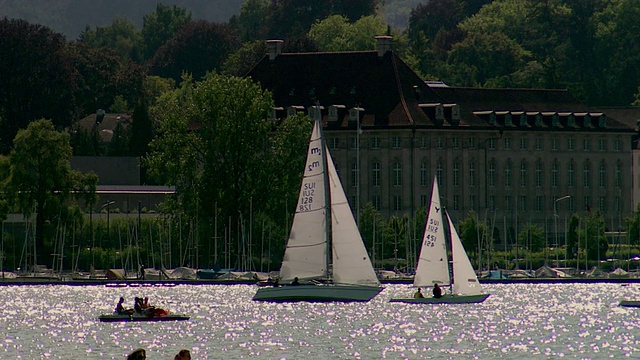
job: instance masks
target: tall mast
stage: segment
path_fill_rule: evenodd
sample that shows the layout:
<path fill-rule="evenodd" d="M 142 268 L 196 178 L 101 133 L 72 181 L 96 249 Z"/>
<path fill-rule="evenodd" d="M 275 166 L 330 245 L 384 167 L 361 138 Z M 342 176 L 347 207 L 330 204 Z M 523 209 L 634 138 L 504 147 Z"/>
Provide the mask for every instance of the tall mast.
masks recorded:
<path fill-rule="evenodd" d="M 454 274 L 455 270 L 454 266 L 454 251 L 452 241 L 452 236 L 451 225 L 453 225 L 449 222 L 450 216 L 449 218 L 448 212 L 444 206 L 442 206 L 443 218 L 443 226 L 446 226 L 444 232 L 445 238 L 445 242 L 447 245 L 447 250 L 451 252 L 451 258 L 447 252 L 447 266 L 449 270 L 451 279 L 450 284 L 451 291 L 453 291 L 453 287 L 455 280 Z"/>
<path fill-rule="evenodd" d="M 329 279 L 329 267 L 332 262 L 331 241 L 331 213 L 330 182 L 329 184 L 330 178 L 328 172 L 327 159 L 327 146 L 326 146 L 322 128 L 322 123 L 321 108 L 318 102 L 316 103 L 314 115 L 314 121 L 317 122 L 319 133 L 321 148 L 323 173 L 324 179 L 325 205 L 325 233 L 327 250 L 326 248 L 325 277 Z"/>

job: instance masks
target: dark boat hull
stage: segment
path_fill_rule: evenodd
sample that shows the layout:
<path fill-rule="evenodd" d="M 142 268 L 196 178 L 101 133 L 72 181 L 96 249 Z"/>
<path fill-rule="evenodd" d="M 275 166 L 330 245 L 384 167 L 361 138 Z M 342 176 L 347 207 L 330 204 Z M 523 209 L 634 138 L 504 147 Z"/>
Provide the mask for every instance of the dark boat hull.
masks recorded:
<path fill-rule="evenodd" d="M 369 301 L 379 293 L 384 288 L 373 286 L 345 285 L 301 285 L 297 286 L 267 287 L 259 288 L 253 298 L 254 301 L 282 302 L 365 302 Z"/>
<path fill-rule="evenodd" d="M 480 303 L 487 299 L 491 294 L 480 294 L 478 295 L 467 295 L 463 296 L 459 295 L 446 295 L 440 298 L 427 297 L 425 298 L 398 298 L 390 299 L 390 302 L 394 302 L 416 304 L 459 304 Z"/>
<path fill-rule="evenodd" d="M 189 320 L 189 316 L 176 314 L 172 314 L 163 316 L 155 317 L 150 317 L 142 315 L 117 315 L 100 315 L 98 319 L 102 322 L 148 322 L 171 321 L 180 321 Z"/>
<path fill-rule="evenodd" d="M 622 301 L 621 301 L 619 305 L 623 307 L 629 307 L 640 308 L 640 301 L 624 300 Z"/>

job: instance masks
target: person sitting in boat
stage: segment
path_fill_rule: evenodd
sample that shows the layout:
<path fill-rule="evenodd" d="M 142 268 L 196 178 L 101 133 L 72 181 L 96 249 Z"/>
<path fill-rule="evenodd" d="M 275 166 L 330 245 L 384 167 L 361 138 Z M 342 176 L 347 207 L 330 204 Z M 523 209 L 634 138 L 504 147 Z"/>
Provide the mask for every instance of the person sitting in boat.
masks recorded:
<path fill-rule="evenodd" d="M 134 303 L 134 309 L 135 313 L 142 314 L 143 312 L 142 306 L 143 302 L 142 298 L 136 297 L 135 296 Z"/>
<path fill-rule="evenodd" d="M 139 348 L 130 353 L 127 357 L 127 360 L 145 360 L 146 358 L 146 352 L 144 349 L 140 348 Z"/>
<path fill-rule="evenodd" d="M 154 307 L 149 304 L 149 298 L 147 297 L 145 297 L 141 305 L 141 307 L 143 311 L 146 310 L 154 308 Z"/>
<path fill-rule="evenodd" d="M 119 301 L 115 309 L 115 313 L 119 315 L 129 315 L 133 314 L 133 310 L 131 309 L 125 309 L 123 305 L 124 301 L 125 301 L 124 297 L 120 297 Z"/>
<path fill-rule="evenodd" d="M 437 283 L 434 285 L 433 292 L 433 297 L 436 298 L 441 298 L 442 296 L 442 291 L 438 284 Z"/>
<path fill-rule="evenodd" d="M 295 286 L 296 286 L 300 285 L 298 277 L 295 277 L 291 283 L 290 285 Z"/>
<path fill-rule="evenodd" d="M 414 297 L 414 298 L 418 299 L 416 298 L 424 298 L 424 296 L 421 291 L 421 288 L 417 288 L 419 289 L 415 292 Z"/>
<path fill-rule="evenodd" d="M 277 277 L 274 281 L 273 279 L 273 284 L 272 282 L 273 287 L 277 287 L 281 286 L 279 284 L 279 280 Z"/>
<path fill-rule="evenodd" d="M 175 355 L 174 360 L 191 360 L 191 355 L 189 350 L 185 349 L 181 350 L 180 350 L 178 354 Z"/>

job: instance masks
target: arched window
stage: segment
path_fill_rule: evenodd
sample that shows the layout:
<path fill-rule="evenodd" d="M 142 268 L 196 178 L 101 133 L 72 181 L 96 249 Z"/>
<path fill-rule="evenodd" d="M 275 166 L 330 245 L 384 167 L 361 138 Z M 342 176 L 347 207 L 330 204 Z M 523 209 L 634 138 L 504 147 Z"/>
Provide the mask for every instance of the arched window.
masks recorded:
<path fill-rule="evenodd" d="M 539 159 L 536 163 L 535 176 L 536 187 L 542 187 L 543 185 L 543 165 L 541 161 Z"/>
<path fill-rule="evenodd" d="M 488 177 L 489 175 L 488 184 L 491 187 L 495 187 L 495 178 L 496 168 L 496 164 L 495 160 L 491 160 L 489 164 L 489 172 Z"/>
<path fill-rule="evenodd" d="M 583 186 L 585 187 L 589 187 L 590 185 L 590 164 L 588 161 L 584 163 L 583 168 Z"/>
<path fill-rule="evenodd" d="M 381 165 L 379 161 L 374 161 L 372 165 L 372 176 L 371 183 L 373 187 L 380 187 L 381 185 Z"/>
<path fill-rule="evenodd" d="M 453 176 L 452 183 L 453 186 L 459 186 L 459 170 L 460 165 L 458 161 L 457 160 L 453 162 L 453 166 L 452 175 Z"/>
<path fill-rule="evenodd" d="M 422 161 L 420 165 L 420 186 L 425 187 L 429 186 L 430 181 L 428 171 L 428 164 L 426 161 Z"/>
<path fill-rule="evenodd" d="M 601 162 L 599 166 L 599 186 L 601 187 L 605 187 L 606 185 L 606 165 L 604 161 L 601 161 Z"/>
<path fill-rule="evenodd" d="M 521 162 L 520 167 L 520 186 L 522 187 L 526 187 L 527 185 L 527 165 L 525 162 Z"/>
<path fill-rule="evenodd" d="M 444 169 L 443 164 L 441 160 L 438 160 L 436 172 L 436 175 L 438 183 L 441 187 L 444 183 Z"/>
<path fill-rule="evenodd" d="M 392 176 L 393 186 L 402 186 L 402 164 L 398 161 L 397 161 L 393 163 L 392 170 Z"/>
<path fill-rule="evenodd" d="M 473 160 L 469 162 L 469 186 L 471 187 L 475 187 L 476 185 L 476 165 L 474 161 Z"/>
<path fill-rule="evenodd" d="M 511 171 L 512 166 L 510 161 L 507 161 L 506 165 L 505 166 L 505 176 L 504 174 L 505 187 L 511 187 L 512 181 L 511 174 L 512 176 L 512 169 Z"/>
<path fill-rule="evenodd" d="M 568 164 L 567 171 L 567 184 L 569 187 L 573 187 L 574 185 L 574 165 L 572 161 L 571 160 Z"/>

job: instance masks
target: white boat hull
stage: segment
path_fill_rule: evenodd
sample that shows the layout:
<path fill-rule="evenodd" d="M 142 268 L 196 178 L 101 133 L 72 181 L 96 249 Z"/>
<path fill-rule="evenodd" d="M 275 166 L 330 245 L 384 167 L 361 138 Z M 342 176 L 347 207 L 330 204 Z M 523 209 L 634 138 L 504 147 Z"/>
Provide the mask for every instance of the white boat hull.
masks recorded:
<path fill-rule="evenodd" d="M 365 302 L 369 301 L 379 293 L 383 287 L 351 285 L 331 285 L 305 285 L 293 286 L 271 287 L 263 287 L 258 290 L 252 299 L 256 301 L 281 302 L 297 302 L 301 301 L 308 302 Z"/>
<path fill-rule="evenodd" d="M 487 299 L 491 294 L 480 294 L 478 295 L 446 295 L 440 298 L 427 297 L 425 298 L 396 298 L 390 299 L 390 302 L 395 302 L 415 304 L 461 304 L 476 303 L 480 303 Z"/>

